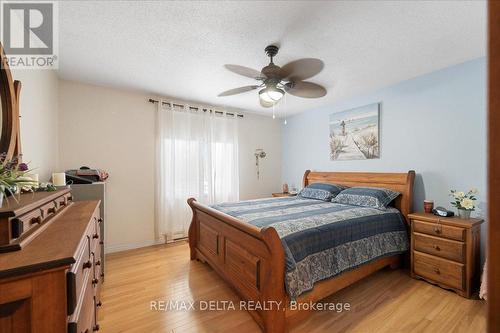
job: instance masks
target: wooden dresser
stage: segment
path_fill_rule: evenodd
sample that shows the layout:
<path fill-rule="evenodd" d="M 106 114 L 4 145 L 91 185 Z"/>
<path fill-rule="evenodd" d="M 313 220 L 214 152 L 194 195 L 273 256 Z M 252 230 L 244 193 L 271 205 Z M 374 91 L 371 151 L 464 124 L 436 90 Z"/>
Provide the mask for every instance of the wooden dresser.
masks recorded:
<path fill-rule="evenodd" d="M 470 298 L 478 285 L 480 270 L 480 226 L 483 220 L 479 219 L 461 219 L 457 217 L 439 217 L 432 214 L 420 213 L 408 214 L 411 221 L 411 275 L 415 278 L 421 278 L 447 289 L 453 290 L 462 296 Z"/>
<path fill-rule="evenodd" d="M 61 195 L 46 194 L 54 204 L 55 209 L 50 221 L 41 232 L 20 250 L 0 254 L 0 332 L 5 333 L 39 332 L 46 333 L 69 332 L 88 333 L 99 330 L 97 319 L 97 311 L 101 305 L 100 292 L 103 276 L 100 267 L 102 261 L 99 206 L 100 201 L 85 201 L 73 203 L 70 195 L 65 205 L 58 205 Z M 39 202 L 31 202 L 32 210 L 12 219 L 21 218 L 26 214 L 32 214 L 45 205 L 46 198 L 41 197 Z M 64 190 L 58 194 L 67 194 L 70 190 Z"/>

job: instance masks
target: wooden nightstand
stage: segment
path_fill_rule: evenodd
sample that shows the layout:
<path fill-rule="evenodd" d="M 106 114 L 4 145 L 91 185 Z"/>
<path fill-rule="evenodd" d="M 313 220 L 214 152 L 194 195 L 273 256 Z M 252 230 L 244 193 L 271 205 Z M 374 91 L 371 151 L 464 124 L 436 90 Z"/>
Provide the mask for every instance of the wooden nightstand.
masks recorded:
<path fill-rule="evenodd" d="M 290 197 L 298 195 L 295 193 L 296 194 L 286 193 L 272 193 L 272 196 L 275 197 Z"/>
<path fill-rule="evenodd" d="M 461 219 L 457 217 L 439 217 L 432 214 L 420 213 L 408 214 L 411 222 L 411 276 L 415 278 L 421 278 L 447 289 L 451 289 L 460 295 L 469 298 L 478 285 L 480 268 L 480 225 L 485 221 L 476 218 L 466 219 Z"/>

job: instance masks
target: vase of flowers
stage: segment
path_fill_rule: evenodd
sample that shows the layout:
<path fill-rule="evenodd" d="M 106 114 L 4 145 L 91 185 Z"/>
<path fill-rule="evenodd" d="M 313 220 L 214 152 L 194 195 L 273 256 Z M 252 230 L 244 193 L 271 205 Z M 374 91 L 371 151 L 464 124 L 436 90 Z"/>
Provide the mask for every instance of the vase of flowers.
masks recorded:
<path fill-rule="evenodd" d="M 6 154 L 3 152 L 0 156 L 0 205 L 2 205 L 5 197 L 12 196 L 17 201 L 15 194 L 19 192 L 22 188 L 27 188 L 31 189 L 39 184 L 35 181 L 26 175 L 30 172 L 28 165 L 25 163 L 20 163 L 19 158 L 15 157 L 10 160 L 6 158 Z"/>
<path fill-rule="evenodd" d="M 469 219 L 472 211 L 474 211 L 475 206 L 475 202 L 477 199 L 475 195 L 478 193 L 477 189 L 471 189 L 466 193 L 462 191 L 451 190 L 451 195 L 454 201 L 451 202 L 452 205 L 457 208 L 459 217 L 465 219 Z"/>

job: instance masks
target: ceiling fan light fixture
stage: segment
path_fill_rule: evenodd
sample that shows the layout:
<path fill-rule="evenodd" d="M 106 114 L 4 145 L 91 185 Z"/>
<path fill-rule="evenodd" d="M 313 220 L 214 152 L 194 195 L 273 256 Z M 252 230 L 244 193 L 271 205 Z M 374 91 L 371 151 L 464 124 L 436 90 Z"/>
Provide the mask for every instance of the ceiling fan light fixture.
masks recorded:
<path fill-rule="evenodd" d="M 259 84 L 231 89 L 223 92 L 218 95 L 219 97 L 230 96 L 258 89 L 260 106 L 264 108 L 270 108 L 277 104 L 283 97 L 286 93 L 297 97 L 306 98 L 320 98 L 327 94 L 326 88 L 318 84 L 304 80 L 311 78 L 323 70 L 324 64 L 320 59 L 312 58 L 303 58 L 288 63 L 283 66 L 276 65 L 273 61 L 278 52 L 279 48 L 277 45 L 269 45 L 265 48 L 265 52 L 270 59 L 270 63 L 259 71 L 243 66 L 228 64 L 224 66 L 231 72 L 250 78 L 257 80 Z"/>
<path fill-rule="evenodd" d="M 276 87 L 267 87 L 259 91 L 259 97 L 265 102 L 269 103 L 273 103 L 273 104 L 279 101 L 283 96 L 285 92 L 281 89 Z"/>

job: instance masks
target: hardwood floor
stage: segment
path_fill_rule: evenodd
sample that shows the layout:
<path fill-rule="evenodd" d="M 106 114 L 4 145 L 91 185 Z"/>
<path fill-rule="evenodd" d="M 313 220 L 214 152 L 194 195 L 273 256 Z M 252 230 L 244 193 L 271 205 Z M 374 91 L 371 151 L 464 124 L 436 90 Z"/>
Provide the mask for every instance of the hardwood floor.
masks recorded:
<path fill-rule="evenodd" d="M 192 301 L 233 301 L 237 306 L 240 300 L 208 265 L 189 260 L 189 250 L 186 242 L 173 245 L 163 245 L 118 253 L 107 256 L 107 273 L 102 292 L 103 306 L 100 311 L 101 331 L 106 333 L 123 332 L 235 332 L 242 333 L 260 332 L 259 327 L 245 310 L 217 310 L 213 311 L 191 310 L 151 310 L 151 301 L 178 301 L 178 305 Z M 469 300 L 424 282 L 411 279 L 407 271 L 385 269 L 329 297 L 324 301 L 350 303 L 351 310 L 338 313 L 327 311 L 318 311 L 290 332 L 308 332 L 371 332 L 471 332 L 475 333 L 486 332 L 486 302 L 477 300 Z M 158 309 L 161 303 L 155 303 Z"/>

